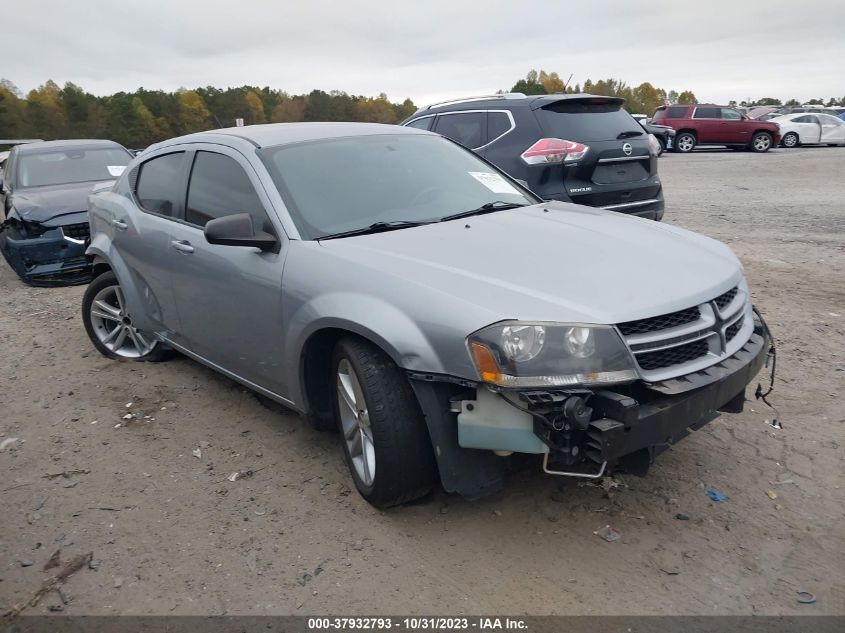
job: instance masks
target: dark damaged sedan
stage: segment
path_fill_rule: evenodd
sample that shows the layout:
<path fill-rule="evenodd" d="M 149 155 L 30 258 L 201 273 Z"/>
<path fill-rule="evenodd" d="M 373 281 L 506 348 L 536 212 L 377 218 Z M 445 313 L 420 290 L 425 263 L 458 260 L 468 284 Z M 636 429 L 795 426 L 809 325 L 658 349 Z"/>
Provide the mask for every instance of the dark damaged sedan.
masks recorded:
<path fill-rule="evenodd" d="M 85 244 L 89 235 L 87 197 L 96 183 L 116 179 L 132 158 L 131 154 L 119 144 L 105 140 L 59 140 L 22 145 L 13 148 L 6 162 L 0 185 L 0 196 L 3 200 L 4 220 L 0 228 L 0 249 L 12 268 L 28 284 L 40 286 L 65 285 L 88 282 L 92 268 L 85 254 Z"/>

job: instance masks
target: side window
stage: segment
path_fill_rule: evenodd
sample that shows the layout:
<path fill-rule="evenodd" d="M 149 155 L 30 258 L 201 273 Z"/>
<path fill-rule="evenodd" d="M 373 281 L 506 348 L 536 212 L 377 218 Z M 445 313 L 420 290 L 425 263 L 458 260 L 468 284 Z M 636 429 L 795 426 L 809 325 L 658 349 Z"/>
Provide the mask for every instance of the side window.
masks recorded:
<path fill-rule="evenodd" d="M 808 115 L 803 115 L 792 119 L 792 122 L 797 123 L 811 123 L 812 121 L 811 117 Z"/>
<path fill-rule="evenodd" d="M 186 215 L 185 219 L 189 223 L 203 227 L 209 220 L 244 212 L 248 213 L 252 216 L 254 229 L 276 234 L 251 181 L 237 161 L 225 155 L 198 150 L 192 169 L 188 191 Z"/>
<path fill-rule="evenodd" d="M 5 187 L 8 189 L 10 185 L 14 188 L 15 168 L 15 158 L 17 153 L 13 147 L 3 166 Z"/>
<path fill-rule="evenodd" d="M 809 123 L 820 124 L 818 117 L 815 115 L 807 115 L 808 121 Z"/>
<path fill-rule="evenodd" d="M 135 193 L 142 208 L 151 212 L 171 217 L 178 216 L 181 205 L 180 200 L 184 200 L 184 191 L 182 187 L 184 152 L 179 152 L 156 157 L 146 162 L 141 165 L 135 189 Z"/>
<path fill-rule="evenodd" d="M 687 111 L 687 106 L 670 106 L 667 110 L 666 118 L 672 119 L 681 118 L 685 118 Z"/>
<path fill-rule="evenodd" d="M 741 114 L 735 110 L 728 108 L 721 108 L 721 118 L 727 120 L 741 120 Z"/>
<path fill-rule="evenodd" d="M 486 136 L 486 126 L 487 112 L 468 112 L 467 113 L 441 114 L 438 119 L 435 131 L 453 140 L 470 149 L 477 148 L 484 144 Z"/>
<path fill-rule="evenodd" d="M 721 109 L 717 107 L 697 107 L 693 115 L 693 119 L 717 119 L 721 118 Z"/>
<path fill-rule="evenodd" d="M 488 112 L 487 120 L 488 132 L 485 144 L 493 141 L 509 131 L 511 128 L 511 121 L 507 114 L 503 112 Z"/>
<path fill-rule="evenodd" d="M 411 127 L 426 130 L 430 130 L 435 118 L 434 116 L 429 116 L 422 118 L 418 119 L 407 124 L 407 127 Z"/>

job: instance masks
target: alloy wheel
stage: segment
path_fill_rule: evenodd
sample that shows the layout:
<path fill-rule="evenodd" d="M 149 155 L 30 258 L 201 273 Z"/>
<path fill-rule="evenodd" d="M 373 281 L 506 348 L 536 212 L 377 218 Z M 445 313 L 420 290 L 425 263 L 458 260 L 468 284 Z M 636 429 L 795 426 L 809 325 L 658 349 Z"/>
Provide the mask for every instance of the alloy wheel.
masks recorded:
<path fill-rule="evenodd" d="M 694 142 L 693 138 L 689 135 L 682 135 L 676 142 L 676 146 L 679 150 L 683 152 L 687 152 L 691 151 L 694 147 Z"/>
<path fill-rule="evenodd" d="M 756 137 L 753 142 L 755 150 L 760 151 L 764 151 L 768 149 L 771 143 L 771 138 L 764 134 L 760 134 L 762 135 Z"/>
<path fill-rule="evenodd" d="M 94 333 L 105 347 L 115 355 L 125 358 L 137 358 L 142 357 L 150 353 L 156 345 L 157 341 L 148 335 L 141 332 L 132 324 L 131 319 L 126 311 L 124 297 L 119 285 L 111 285 L 103 288 L 95 295 L 90 308 L 90 317 Z"/>
<path fill-rule="evenodd" d="M 789 133 L 784 136 L 783 141 L 783 145 L 788 148 L 796 147 L 798 141 L 798 137 L 793 133 Z"/>
<path fill-rule="evenodd" d="M 337 397 L 342 431 L 352 463 L 358 476 L 366 486 L 372 486 L 375 477 L 376 461 L 372 429 L 366 404 L 360 382 L 356 373 L 348 359 L 342 358 L 338 364 L 337 375 Z"/>

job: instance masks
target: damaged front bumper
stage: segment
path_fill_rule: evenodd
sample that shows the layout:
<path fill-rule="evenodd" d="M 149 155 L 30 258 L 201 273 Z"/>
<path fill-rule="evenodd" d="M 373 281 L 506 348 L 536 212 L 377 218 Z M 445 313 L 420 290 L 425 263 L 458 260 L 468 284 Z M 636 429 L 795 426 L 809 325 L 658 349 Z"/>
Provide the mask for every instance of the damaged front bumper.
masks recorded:
<path fill-rule="evenodd" d="M 34 223 L 26 223 L 16 219 L 7 220 L 0 227 L 0 249 L 11 267 L 25 283 L 35 286 L 57 286 L 87 283 L 91 277 L 91 263 L 85 255 L 86 243 L 88 239 L 87 216 L 84 220 L 66 224 L 51 226 Z"/>
<path fill-rule="evenodd" d="M 758 316 L 752 336 L 735 354 L 702 371 L 659 383 L 641 382 L 607 389 L 552 389 L 529 391 L 493 391 L 479 386 L 472 396 L 466 392 L 451 396 L 452 411 L 457 414 L 457 441 L 461 449 L 483 449 L 501 455 L 528 453 L 543 455 L 543 469 L 550 474 L 596 477 L 615 469 L 643 476 L 657 455 L 725 412 L 742 412 L 746 388 L 773 354 L 772 338 L 764 322 Z"/>

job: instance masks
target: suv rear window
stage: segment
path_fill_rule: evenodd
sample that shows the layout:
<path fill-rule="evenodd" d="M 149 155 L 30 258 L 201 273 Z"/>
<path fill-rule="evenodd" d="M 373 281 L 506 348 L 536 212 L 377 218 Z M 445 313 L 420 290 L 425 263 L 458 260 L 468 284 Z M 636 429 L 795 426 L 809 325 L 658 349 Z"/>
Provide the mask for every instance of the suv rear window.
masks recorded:
<path fill-rule="evenodd" d="M 637 123 L 617 102 L 596 102 L 584 100 L 561 100 L 538 109 L 536 113 L 545 136 L 581 142 L 615 140 L 621 132 L 636 130 L 642 132 L 642 128 Z"/>

